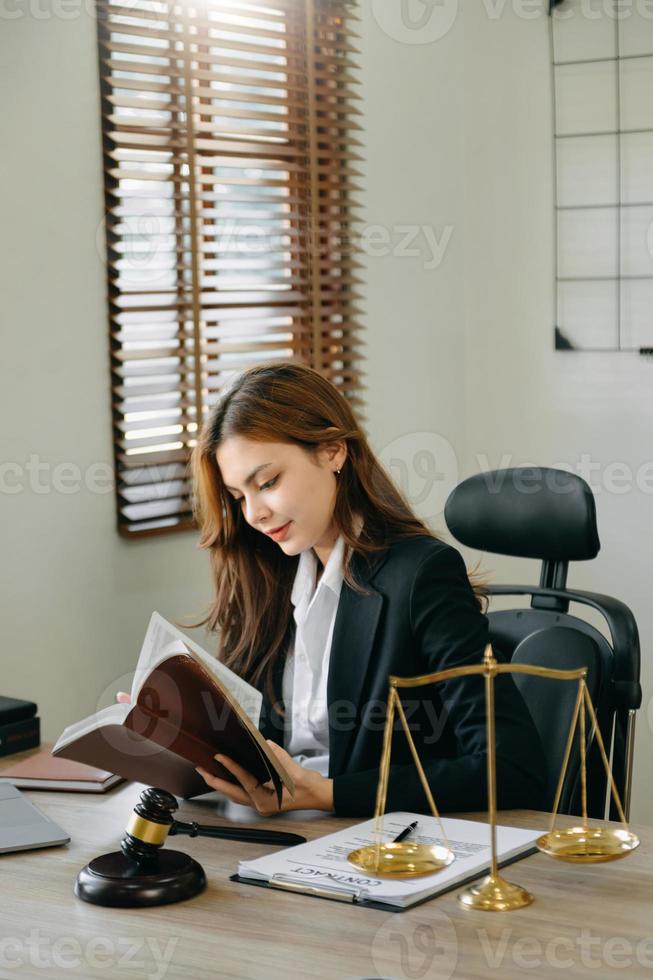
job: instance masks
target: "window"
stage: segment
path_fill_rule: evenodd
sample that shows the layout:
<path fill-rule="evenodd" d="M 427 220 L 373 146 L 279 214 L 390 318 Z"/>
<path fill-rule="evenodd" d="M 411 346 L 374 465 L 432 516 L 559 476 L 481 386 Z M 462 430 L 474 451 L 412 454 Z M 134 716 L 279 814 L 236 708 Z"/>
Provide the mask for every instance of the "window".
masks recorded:
<path fill-rule="evenodd" d="M 128 537 L 192 528 L 188 461 L 201 421 L 232 373 L 267 359 L 295 358 L 320 370 L 356 405 L 360 397 L 357 330 L 357 260 L 352 243 L 359 156 L 356 55 L 352 5 L 346 0 L 182 0 L 130 0 L 125 4 L 98 0 L 98 35 L 102 109 L 111 372 L 118 527 Z"/>
<path fill-rule="evenodd" d="M 552 14 L 552 29 L 557 187 L 557 285 L 558 313 L 556 345 L 559 349 L 648 350 L 653 346 L 653 10 L 643 4 L 624 4 L 617 0 L 565 0 Z"/>

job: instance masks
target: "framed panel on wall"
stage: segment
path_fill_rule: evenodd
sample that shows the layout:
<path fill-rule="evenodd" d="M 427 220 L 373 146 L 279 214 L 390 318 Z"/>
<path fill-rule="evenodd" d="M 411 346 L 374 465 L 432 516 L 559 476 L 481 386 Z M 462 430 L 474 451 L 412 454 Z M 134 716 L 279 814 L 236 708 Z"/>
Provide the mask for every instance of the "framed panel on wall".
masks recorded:
<path fill-rule="evenodd" d="M 557 316 L 554 341 L 558 350 L 570 349 L 650 352 L 653 348 L 653 4 L 624 4 L 617 0 L 561 0 L 551 12 L 551 42 L 554 112 Z"/>

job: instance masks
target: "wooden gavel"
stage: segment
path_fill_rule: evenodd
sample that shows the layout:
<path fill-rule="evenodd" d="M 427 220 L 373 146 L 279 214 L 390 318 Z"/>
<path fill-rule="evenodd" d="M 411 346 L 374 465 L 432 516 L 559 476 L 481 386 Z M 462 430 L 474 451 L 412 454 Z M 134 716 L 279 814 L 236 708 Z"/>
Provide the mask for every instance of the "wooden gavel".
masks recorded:
<path fill-rule="evenodd" d="M 202 825 L 177 821 L 172 817 L 179 805 L 173 794 L 161 789 L 148 788 L 142 794 L 130 818 L 120 844 L 121 849 L 95 858 L 81 870 L 76 880 L 74 894 L 85 901 L 104 906 L 127 907 L 160 905 L 188 899 L 202 891 L 206 885 L 206 876 L 200 864 L 188 855 L 175 850 L 161 850 L 168 835 L 185 834 L 192 837 L 201 836 L 280 846 L 292 846 L 305 842 L 305 838 L 295 834 L 238 827 Z"/>

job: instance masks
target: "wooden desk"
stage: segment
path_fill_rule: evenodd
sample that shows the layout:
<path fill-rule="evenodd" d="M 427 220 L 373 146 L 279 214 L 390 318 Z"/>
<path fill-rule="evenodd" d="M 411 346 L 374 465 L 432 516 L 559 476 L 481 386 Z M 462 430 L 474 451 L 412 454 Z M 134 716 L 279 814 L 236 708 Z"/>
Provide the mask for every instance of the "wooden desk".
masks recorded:
<path fill-rule="evenodd" d="M 240 857 L 258 857 L 270 847 L 209 839 L 174 837 L 165 845 L 188 852 L 202 864 L 208 877 L 207 891 L 189 902 L 149 909 L 123 910 L 92 906 L 75 899 L 72 889 L 78 870 L 93 857 L 116 849 L 142 785 L 127 783 L 103 796 L 28 791 L 31 799 L 71 834 L 69 846 L 0 856 L 3 903 L 0 923 L 0 977 L 148 978 L 152 980 L 213 977 L 278 979 L 426 978 L 557 977 L 570 973 L 604 979 L 620 976 L 653 978 L 653 918 L 652 829 L 634 828 L 643 841 L 635 855 L 611 864 L 581 868 L 534 855 L 508 868 L 505 876 L 533 891 L 537 901 L 527 909 L 503 914 L 464 911 L 457 906 L 455 891 L 399 915 L 229 882 Z M 326 817 L 313 821 L 277 820 L 271 825 L 313 837 L 344 827 L 353 821 Z M 180 819 L 221 822 L 213 799 L 182 803 Z M 514 811 L 502 814 L 502 822 L 525 826 L 546 826 L 545 815 Z"/>

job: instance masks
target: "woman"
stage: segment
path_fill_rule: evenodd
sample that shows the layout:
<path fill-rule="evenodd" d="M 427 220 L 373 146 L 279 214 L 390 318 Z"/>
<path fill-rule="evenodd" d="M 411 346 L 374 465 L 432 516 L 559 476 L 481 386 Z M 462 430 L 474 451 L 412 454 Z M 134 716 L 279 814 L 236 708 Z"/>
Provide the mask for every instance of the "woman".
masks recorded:
<path fill-rule="evenodd" d="M 220 633 L 220 660 L 264 692 L 262 731 L 296 783 L 294 799 L 284 790 L 281 810 L 308 809 L 362 816 L 373 814 L 382 744 L 388 674 L 412 676 L 464 664 L 479 664 L 488 638 L 488 623 L 458 551 L 438 540 L 410 509 L 373 454 L 345 398 L 317 372 L 298 364 L 286 363 L 253 368 L 241 375 L 213 408 L 192 457 L 202 547 L 210 553 L 215 586 L 215 599 L 204 623 Z M 482 678 L 475 676 L 403 693 L 402 699 L 419 755 L 438 805 L 445 811 L 482 809 L 486 804 L 485 709 Z M 495 684 L 499 805 L 539 807 L 542 802 L 544 763 L 541 745 L 525 705 L 510 677 L 502 676 Z M 395 731 L 386 809 L 425 812 L 428 806 L 403 733 Z M 264 816 L 279 810 L 272 786 L 261 784 L 229 758 L 216 756 L 239 780 L 239 787 L 199 770 L 209 786 L 233 801 L 255 807 Z"/>

